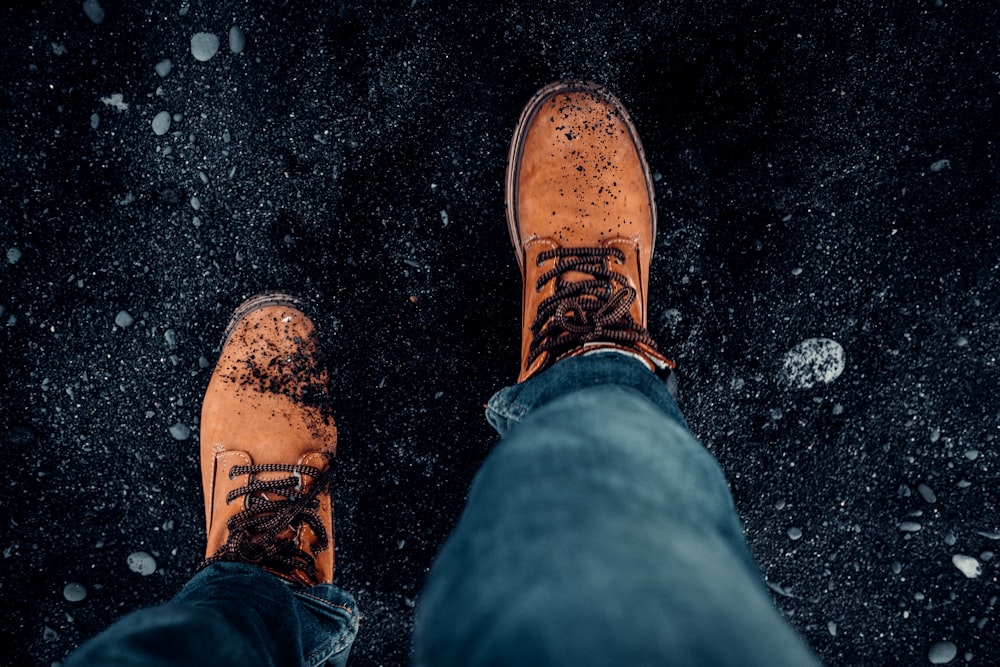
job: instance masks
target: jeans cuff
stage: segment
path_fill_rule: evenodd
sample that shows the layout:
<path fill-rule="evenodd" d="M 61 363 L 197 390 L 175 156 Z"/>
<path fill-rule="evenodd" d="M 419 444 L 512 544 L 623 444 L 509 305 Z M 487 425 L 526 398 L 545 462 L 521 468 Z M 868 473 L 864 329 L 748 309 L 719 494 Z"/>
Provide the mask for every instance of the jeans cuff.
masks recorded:
<path fill-rule="evenodd" d="M 532 411 L 564 395 L 595 386 L 614 385 L 629 387 L 640 392 L 667 415 L 687 429 L 687 425 L 667 385 L 644 364 L 636 359 L 614 352 L 597 353 L 565 358 L 544 371 L 523 382 L 500 390 L 490 398 L 486 410 L 487 420 L 502 437 Z"/>

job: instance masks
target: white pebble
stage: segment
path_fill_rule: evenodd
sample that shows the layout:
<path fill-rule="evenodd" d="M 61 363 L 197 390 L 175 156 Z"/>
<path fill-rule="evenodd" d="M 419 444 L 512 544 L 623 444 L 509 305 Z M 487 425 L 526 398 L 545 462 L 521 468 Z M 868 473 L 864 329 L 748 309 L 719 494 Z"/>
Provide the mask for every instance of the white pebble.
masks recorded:
<path fill-rule="evenodd" d="M 132 315 L 126 311 L 122 310 L 116 315 L 115 320 L 115 324 L 122 328 L 126 328 L 130 326 L 134 323 L 134 319 Z"/>
<path fill-rule="evenodd" d="M 205 62 L 211 59 L 218 51 L 220 43 L 218 37 L 212 33 L 201 32 L 192 36 L 191 41 L 191 52 L 197 61 Z"/>
<path fill-rule="evenodd" d="M 899 529 L 903 532 L 909 532 L 911 533 L 920 531 L 922 528 L 921 524 L 917 522 L 908 521 L 904 521 L 899 525 Z"/>
<path fill-rule="evenodd" d="M 919 493 L 924 500 L 929 503 L 936 503 L 936 496 L 932 489 L 925 484 L 919 484 L 917 488 Z"/>
<path fill-rule="evenodd" d="M 165 111 L 161 111 L 156 115 L 152 121 L 152 128 L 155 134 L 159 136 L 166 134 L 169 130 L 171 122 L 171 116 L 169 112 Z"/>
<path fill-rule="evenodd" d="M 192 196 L 190 200 L 190 205 L 194 210 L 198 210 L 201 208 L 201 204 L 200 199 L 196 196 Z"/>
<path fill-rule="evenodd" d="M 786 382 L 795 388 L 808 389 L 818 384 L 828 384 L 838 378 L 845 370 L 845 353 L 843 347 L 834 340 L 823 338 L 811 338 L 803 341 L 786 353 L 783 362 L 782 374 Z"/>
<path fill-rule="evenodd" d="M 797 527 L 790 527 L 787 531 L 788 538 L 793 541 L 797 540 L 801 538 L 803 534 L 801 530 Z"/>
<path fill-rule="evenodd" d="M 142 551 L 131 553 L 127 558 L 127 563 L 131 571 L 138 573 L 143 576 L 151 575 L 156 569 L 156 564 L 155 560 L 149 553 Z"/>
<path fill-rule="evenodd" d="M 165 58 L 156 64 L 155 69 L 156 73 L 162 78 L 166 78 L 172 69 L 172 62 L 169 58 Z"/>
<path fill-rule="evenodd" d="M 242 30 L 237 26 L 232 26 L 229 32 L 229 44 L 230 48 L 233 53 L 240 53 L 244 50 L 246 43 L 246 39 Z"/>
<path fill-rule="evenodd" d="M 178 422 L 170 427 L 169 431 L 171 435 L 175 440 L 182 441 L 188 439 L 191 434 L 191 429 L 185 424 Z"/>
<path fill-rule="evenodd" d="M 982 570 L 981 564 L 974 558 L 959 554 L 952 555 L 952 563 L 968 578 L 976 578 L 981 574 Z"/>
<path fill-rule="evenodd" d="M 85 0 L 82 5 L 84 13 L 94 24 L 98 24 L 102 23 L 105 17 L 105 13 L 98 0 Z"/>
<path fill-rule="evenodd" d="M 972 461 L 977 459 L 979 455 L 979 450 L 968 450 L 963 454 L 968 460 Z"/>
<path fill-rule="evenodd" d="M 930 171 L 935 173 L 941 171 L 950 167 L 950 160 L 946 159 L 942 159 L 934 162 L 929 167 Z"/>
<path fill-rule="evenodd" d="M 72 602 L 78 602 L 84 600 L 87 594 L 87 588 L 82 584 L 74 582 L 70 582 L 63 588 L 63 594 L 65 599 Z"/>
<path fill-rule="evenodd" d="M 928 657 L 931 664 L 946 664 L 952 661 L 957 655 L 957 646 L 953 643 L 949 641 L 943 641 L 935 643 L 929 650 Z"/>

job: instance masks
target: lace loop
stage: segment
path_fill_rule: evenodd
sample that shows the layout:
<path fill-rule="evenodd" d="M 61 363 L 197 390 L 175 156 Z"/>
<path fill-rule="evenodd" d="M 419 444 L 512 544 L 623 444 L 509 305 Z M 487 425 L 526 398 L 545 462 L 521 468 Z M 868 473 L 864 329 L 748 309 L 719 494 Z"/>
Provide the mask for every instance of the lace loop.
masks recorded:
<path fill-rule="evenodd" d="M 547 353 L 553 360 L 582 345 L 593 342 L 606 342 L 632 348 L 641 343 L 655 350 L 656 346 L 648 331 L 631 317 L 631 307 L 638 295 L 625 276 L 609 267 L 612 260 L 624 265 L 626 258 L 622 249 L 611 247 L 560 247 L 540 253 L 537 259 L 539 265 L 554 259 L 558 260 L 554 267 L 543 273 L 536 282 L 536 290 L 541 291 L 551 281 L 555 280 L 555 292 L 540 303 L 531 329 L 532 338 L 527 362 L 529 366 L 540 356 Z M 568 273 L 578 273 L 587 276 L 581 280 L 567 280 Z"/>
<path fill-rule="evenodd" d="M 270 464 L 235 466 L 229 472 L 230 479 L 247 476 L 247 483 L 229 492 L 226 497 L 227 505 L 241 498 L 245 498 L 245 508 L 227 521 L 228 539 L 215 555 L 202 562 L 201 568 L 220 561 L 239 561 L 261 566 L 292 577 L 299 572 L 315 583 L 319 583 L 314 556 L 329 547 L 329 534 L 319 514 L 320 496 L 328 491 L 332 476 L 332 458 L 327 455 L 328 466 L 323 469 L 301 464 Z M 299 546 L 299 533 L 302 526 L 308 526 L 316 538 L 309 554 Z M 287 477 L 263 480 L 256 478 L 260 473 L 288 473 Z M 313 479 L 307 484 L 306 477 Z"/>

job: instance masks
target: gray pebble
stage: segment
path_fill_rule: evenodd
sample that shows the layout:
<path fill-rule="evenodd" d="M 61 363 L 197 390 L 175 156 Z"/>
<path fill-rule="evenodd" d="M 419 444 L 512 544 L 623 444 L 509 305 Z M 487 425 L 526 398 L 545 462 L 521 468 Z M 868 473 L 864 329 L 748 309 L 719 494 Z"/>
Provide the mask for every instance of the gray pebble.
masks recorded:
<path fill-rule="evenodd" d="M 790 539 L 794 541 L 800 539 L 803 534 L 801 530 L 797 527 L 791 527 L 787 530 L 787 534 Z"/>
<path fill-rule="evenodd" d="M 134 318 L 131 314 L 124 310 L 122 310 L 116 315 L 115 320 L 116 325 L 122 328 L 126 328 L 130 326 L 134 323 Z"/>
<path fill-rule="evenodd" d="M 178 422 L 173 425 L 169 428 L 169 432 L 174 439 L 181 441 L 186 440 L 191 436 L 191 428 L 185 424 Z"/>
<path fill-rule="evenodd" d="M 22 256 L 22 252 L 17 247 L 13 247 L 7 250 L 6 255 L 7 259 L 10 264 L 16 264 L 20 260 Z"/>
<path fill-rule="evenodd" d="M 192 196 L 190 202 L 191 207 L 195 210 L 199 210 L 201 208 L 201 204 L 200 199 L 196 196 Z"/>
<path fill-rule="evenodd" d="M 917 522 L 908 521 L 904 521 L 899 525 L 899 529 L 904 532 L 909 532 L 911 533 L 920 531 L 922 528 L 921 524 Z"/>
<path fill-rule="evenodd" d="M 72 602 L 78 602 L 84 600 L 88 592 L 86 587 L 83 584 L 72 582 L 65 585 L 63 592 L 65 599 Z"/>
<path fill-rule="evenodd" d="M 100 117 L 97 113 L 93 113 L 91 117 L 90 122 L 92 129 L 98 129 L 100 121 Z"/>
<path fill-rule="evenodd" d="M 240 53 L 245 49 L 246 39 L 242 30 L 237 26 L 232 26 L 229 32 L 229 44 L 230 48 L 233 53 Z"/>
<path fill-rule="evenodd" d="M 928 658 L 931 664 L 946 664 L 951 662 L 957 655 L 957 646 L 953 643 L 949 641 L 942 641 L 934 644 L 928 651 Z"/>
<path fill-rule="evenodd" d="M 82 5 L 84 13 L 85 13 L 89 20 L 96 24 L 101 24 L 105 17 L 105 13 L 98 0 L 85 0 Z"/>
<path fill-rule="evenodd" d="M 155 69 L 156 73 L 162 78 L 166 78 L 172 69 L 172 62 L 169 58 L 165 58 L 156 64 Z"/>
<path fill-rule="evenodd" d="M 156 569 L 156 564 L 155 560 L 148 552 L 141 551 L 131 553 L 127 558 L 127 563 L 130 570 L 144 576 L 152 575 Z"/>
<path fill-rule="evenodd" d="M 211 59 L 218 51 L 220 43 L 218 37 L 212 33 L 201 32 L 192 36 L 191 41 L 191 52 L 197 61 L 205 62 Z"/>
<path fill-rule="evenodd" d="M 934 162 L 929 167 L 930 171 L 936 173 L 941 171 L 950 167 L 950 160 L 946 159 L 942 159 Z"/>
<path fill-rule="evenodd" d="M 177 336 L 176 332 L 172 329 L 167 329 L 164 333 L 164 338 L 170 349 L 176 349 L 177 345 Z"/>
<path fill-rule="evenodd" d="M 165 111 L 161 111 L 156 115 L 152 121 L 152 129 L 156 135 L 161 136 L 165 134 L 169 131 L 171 122 L 171 116 L 169 112 Z"/>
<path fill-rule="evenodd" d="M 936 496 L 932 489 L 925 484 L 919 484 L 917 488 L 921 496 L 926 502 L 931 503 L 936 503 Z"/>

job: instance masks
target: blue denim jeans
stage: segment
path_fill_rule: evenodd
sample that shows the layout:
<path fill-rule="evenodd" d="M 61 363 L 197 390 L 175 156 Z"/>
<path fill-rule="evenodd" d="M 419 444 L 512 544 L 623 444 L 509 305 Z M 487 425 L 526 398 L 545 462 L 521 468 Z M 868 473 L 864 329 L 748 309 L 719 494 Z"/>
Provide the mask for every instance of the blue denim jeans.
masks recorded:
<path fill-rule="evenodd" d="M 812 654 L 775 610 L 747 548 L 725 479 L 710 453 L 692 437 L 666 386 L 638 361 L 614 352 L 566 359 L 524 383 L 500 391 L 489 402 L 487 417 L 502 437 L 474 481 L 463 516 L 433 566 L 419 603 L 414 640 L 414 662 L 421 667 L 672 665 L 804 666 L 817 664 Z M 297 589 L 252 566 L 219 562 L 200 573 L 168 604 L 128 615 L 71 656 L 65 667 L 88 665 L 295 665 L 344 664 L 358 626 L 357 608 L 349 594 L 331 585 Z"/>
<path fill-rule="evenodd" d="M 414 662 L 421 667 L 668 665 L 815 666 L 816 658 L 773 607 L 758 569 L 749 554 L 726 481 L 713 457 L 689 432 L 675 402 L 663 383 L 636 360 L 614 352 L 569 358 L 524 383 L 500 391 L 489 401 L 487 416 L 502 438 L 474 480 L 463 516 L 433 566 L 418 606 L 414 642 Z"/>
<path fill-rule="evenodd" d="M 198 573 L 169 603 L 128 614 L 105 631 L 85 644 L 67 660 L 64 667 L 174 667 L 197 665 L 255 667 L 345 665 L 358 628 L 358 609 L 352 596 L 336 586 L 323 584 L 309 588 L 294 586 L 255 566 L 237 563 L 219 562 Z"/>

